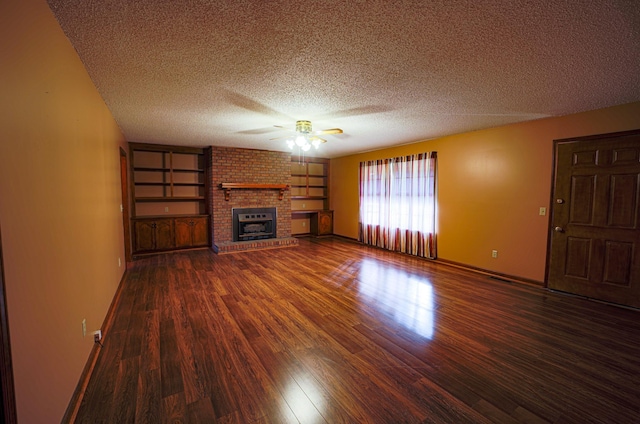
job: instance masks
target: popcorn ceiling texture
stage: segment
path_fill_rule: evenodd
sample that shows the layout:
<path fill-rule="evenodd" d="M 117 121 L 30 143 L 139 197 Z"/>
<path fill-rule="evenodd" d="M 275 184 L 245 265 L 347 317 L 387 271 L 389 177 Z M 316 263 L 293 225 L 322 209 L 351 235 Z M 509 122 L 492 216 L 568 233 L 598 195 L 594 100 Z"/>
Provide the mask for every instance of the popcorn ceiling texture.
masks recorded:
<path fill-rule="evenodd" d="M 327 136 L 328 142 L 322 146 L 322 156 L 331 157 L 521 121 L 591 110 L 640 100 L 640 9 L 636 0 L 525 0 L 391 1 L 387 0 L 281 1 L 174 1 L 140 0 L 121 1 L 51 0 L 47 1 L 128 140 L 132 141 L 199 146 L 212 145 L 286 151 L 284 140 L 268 140 L 289 134 L 273 125 L 284 125 L 293 129 L 297 119 L 311 119 L 315 129 L 339 127 L 346 133 Z"/>

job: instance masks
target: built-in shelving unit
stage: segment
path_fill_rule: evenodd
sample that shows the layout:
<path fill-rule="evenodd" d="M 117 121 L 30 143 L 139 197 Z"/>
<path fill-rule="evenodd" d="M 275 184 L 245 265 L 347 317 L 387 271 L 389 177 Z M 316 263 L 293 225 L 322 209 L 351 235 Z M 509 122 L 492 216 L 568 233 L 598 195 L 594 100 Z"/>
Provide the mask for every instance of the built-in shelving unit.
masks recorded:
<path fill-rule="evenodd" d="M 292 178 L 291 191 L 292 229 L 292 235 L 330 235 L 333 231 L 333 211 L 329 210 L 329 159 L 308 157 L 300 158 L 292 155 L 291 174 Z"/>
<path fill-rule="evenodd" d="M 173 146 L 137 143 L 129 143 L 130 148 L 131 176 L 130 188 L 132 197 L 132 244 L 134 254 L 202 246 L 208 246 L 209 224 L 208 183 L 206 164 L 207 158 L 206 149 L 178 146 Z"/>

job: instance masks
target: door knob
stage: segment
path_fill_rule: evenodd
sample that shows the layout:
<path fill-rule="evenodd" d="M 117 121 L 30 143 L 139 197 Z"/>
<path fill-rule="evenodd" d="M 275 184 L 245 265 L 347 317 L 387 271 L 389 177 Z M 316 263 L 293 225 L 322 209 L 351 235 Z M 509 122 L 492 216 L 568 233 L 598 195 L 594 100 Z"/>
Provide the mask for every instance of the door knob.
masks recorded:
<path fill-rule="evenodd" d="M 564 229 L 562 227 L 558 226 L 557 225 L 554 229 L 555 232 L 562 233 L 564 232 Z"/>
<path fill-rule="evenodd" d="M 556 201 L 556 203 L 561 204 L 565 203 L 564 202 L 564 199 L 560 198 L 557 198 Z"/>

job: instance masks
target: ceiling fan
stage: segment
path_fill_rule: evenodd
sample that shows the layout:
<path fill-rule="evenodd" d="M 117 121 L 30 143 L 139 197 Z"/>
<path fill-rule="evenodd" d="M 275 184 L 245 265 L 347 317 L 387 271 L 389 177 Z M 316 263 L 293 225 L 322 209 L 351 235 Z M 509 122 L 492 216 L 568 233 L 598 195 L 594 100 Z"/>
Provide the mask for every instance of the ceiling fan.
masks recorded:
<path fill-rule="evenodd" d="M 343 133 L 343 129 L 336 128 L 314 131 L 312 129 L 312 123 L 308 120 L 298 120 L 294 131 L 282 126 L 275 125 L 275 127 L 285 129 L 296 133 L 294 134 L 296 135 L 287 137 L 287 144 L 291 150 L 297 147 L 303 151 L 308 151 L 312 146 L 318 149 L 321 143 L 324 143 L 328 140 L 318 137 L 318 135 L 333 134 L 339 134 Z M 277 137 L 270 140 L 276 140 L 286 137 Z"/>

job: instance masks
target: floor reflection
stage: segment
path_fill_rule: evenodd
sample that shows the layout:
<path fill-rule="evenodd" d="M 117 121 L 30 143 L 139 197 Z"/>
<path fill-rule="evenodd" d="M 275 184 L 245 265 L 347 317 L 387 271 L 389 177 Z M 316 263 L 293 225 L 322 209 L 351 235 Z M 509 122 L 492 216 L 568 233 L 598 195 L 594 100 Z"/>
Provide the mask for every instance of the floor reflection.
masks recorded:
<path fill-rule="evenodd" d="M 312 376 L 305 373 L 294 377 L 288 381 L 284 395 L 287 405 L 286 407 L 290 408 L 300 423 L 307 423 L 312 424 L 325 422 L 321 415 L 324 408 L 324 400 L 320 394 L 320 389 Z"/>
<path fill-rule="evenodd" d="M 378 305 L 381 311 L 389 315 L 402 326 L 425 338 L 431 339 L 434 334 L 434 298 L 433 287 L 428 279 L 419 275 L 411 275 L 404 271 L 392 268 L 388 264 L 380 265 L 375 261 L 364 259 L 361 264 L 360 271 L 358 277 L 360 294 L 368 297 Z"/>

